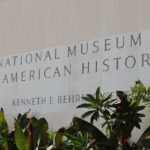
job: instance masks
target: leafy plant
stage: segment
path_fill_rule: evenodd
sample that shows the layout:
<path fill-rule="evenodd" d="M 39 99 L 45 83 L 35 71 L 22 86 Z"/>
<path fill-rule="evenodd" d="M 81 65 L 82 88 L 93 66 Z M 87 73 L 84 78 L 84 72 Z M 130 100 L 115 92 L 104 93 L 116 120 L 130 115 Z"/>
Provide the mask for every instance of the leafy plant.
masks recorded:
<path fill-rule="evenodd" d="M 48 135 L 48 125 L 47 121 L 43 118 L 39 119 L 39 120 L 35 118 L 28 118 L 27 116 L 29 112 L 27 112 L 22 115 L 23 114 L 18 114 L 17 119 L 15 119 L 15 130 L 9 133 L 8 130 L 7 124 L 4 117 L 4 113 L 2 109 L 1 108 L 0 115 L 0 121 L 1 127 L 0 131 L 3 133 L 0 139 L 0 149 L 3 150 L 43 150 L 50 145 L 50 139 Z"/>
<path fill-rule="evenodd" d="M 74 117 L 70 126 L 66 128 L 62 128 L 57 131 L 48 131 L 48 124 L 45 118 L 38 119 L 34 117 L 28 118 L 29 111 L 23 114 L 18 114 L 14 121 L 14 131 L 9 132 L 3 109 L 0 110 L 0 150 L 141 150 L 145 149 L 146 150 L 150 149 L 150 126 L 145 130 L 137 142 L 132 144 L 129 144 L 133 129 L 136 128 L 141 129 L 142 118 L 146 116 L 140 111 L 145 110 L 146 106 L 150 106 L 150 87 L 145 87 L 144 84 L 139 81 L 137 81 L 132 89 L 131 87 L 131 92 L 127 94 L 121 91 L 116 91 L 117 98 L 114 99 L 112 93 L 106 94 L 101 92 L 101 88 L 97 88 L 97 89 L 94 95 L 88 94 L 82 99 L 86 102 L 76 108 L 85 108 L 88 110 L 82 116 L 82 118 Z M 106 127 L 106 135 L 98 128 L 93 123 L 98 121 L 101 117 L 104 120 L 100 127 Z M 90 123 L 83 119 L 90 117 Z"/>
<path fill-rule="evenodd" d="M 100 92 L 100 88 L 99 87 L 96 91 L 96 93 L 95 98 L 93 95 L 89 94 L 88 93 L 86 97 L 82 97 L 87 103 L 82 104 L 77 107 L 78 108 L 86 108 L 90 109 L 90 110 L 86 112 L 82 115 L 82 119 L 83 118 L 87 117 L 91 115 L 90 123 L 91 121 L 92 125 L 94 121 L 98 121 L 99 117 L 103 117 L 106 121 L 109 127 L 109 122 L 107 122 L 110 118 L 109 119 L 110 113 L 110 111 L 115 101 L 115 99 L 111 99 L 112 95 L 113 94 L 103 94 Z"/>
<path fill-rule="evenodd" d="M 135 102 L 139 104 L 142 102 L 146 104 L 146 106 L 150 106 L 150 86 L 146 86 L 148 87 L 144 86 L 144 85 L 139 79 L 137 82 L 136 80 L 134 87 L 131 87 L 131 93 L 128 95 L 130 99 L 130 101 Z"/>
<path fill-rule="evenodd" d="M 148 89 L 146 91 L 142 84 L 138 81 L 135 86 L 131 90 L 132 94 L 128 95 L 121 91 L 117 91 L 116 94 L 118 97 L 117 99 L 113 99 L 111 94 L 106 95 L 101 93 L 100 88 L 97 89 L 95 95 L 87 94 L 87 96 L 82 98 L 87 102 L 78 106 L 77 108 L 86 108 L 89 110 L 83 114 L 82 117 L 83 118 L 90 116 L 90 120 L 93 125 L 93 121 L 97 121 L 101 116 L 104 120 L 104 124 L 103 122 L 102 127 L 106 126 L 106 131 L 107 129 L 109 133 L 107 136 L 109 142 L 106 142 L 106 143 L 102 145 L 107 149 L 114 149 L 112 148 L 124 150 L 127 148 L 128 149 L 138 148 L 136 149 L 138 150 L 141 148 L 139 147 L 145 148 L 149 148 L 150 146 L 150 137 L 149 128 L 147 129 L 139 140 L 136 144 L 134 142 L 133 146 L 129 146 L 128 141 L 131 137 L 132 131 L 135 127 L 139 129 L 140 129 L 140 125 L 142 121 L 141 117 L 145 117 L 145 115 L 139 112 L 144 109 L 145 109 L 145 106 L 141 104 L 143 103 L 141 102 L 149 102 L 149 100 L 145 98 L 150 96 Z M 147 95 L 144 96 L 143 92 L 140 91 L 141 88 L 145 90 L 147 94 Z M 139 99 L 139 94 L 142 98 Z M 136 88 L 140 85 L 140 88 Z M 138 98 L 136 102 L 136 97 Z M 109 148 L 106 147 L 109 145 Z M 146 135 L 148 136 L 143 136 Z M 109 144 L 111 143 L 112 145 Z"/>

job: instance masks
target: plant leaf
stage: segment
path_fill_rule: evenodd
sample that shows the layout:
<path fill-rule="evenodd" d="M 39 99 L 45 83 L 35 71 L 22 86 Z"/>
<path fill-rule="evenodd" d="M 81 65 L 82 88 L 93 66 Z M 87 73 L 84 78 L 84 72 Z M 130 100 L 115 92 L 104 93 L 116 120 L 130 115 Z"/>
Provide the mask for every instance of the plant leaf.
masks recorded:
<path fill-rule="evenodd" d="M 85 104 L 78 105 L 77 108 L 87 108 L 93 106 L 89 103 L 83 103 Z"/>
<path fill-rule="evenodd" d="M 82 116 L 82 118 L 84 118 L 90 115 L 96 111 L 94 110 L 89 111 L 85 112 Z"/>
<path fill-rule="evenodd" d="M 150 125 L 143 133 L 139 139 L 137 143 L 137 145 L 144 147 L 149 149 L 150 147 Z"/>
<path fill-rule="evenodd" d="M 90 133 L 97 142 L 101 144 L 103 143 L 104 144 L 105 142 L 105 145 L 108 141 L 107 137 L 98 129 L 94 126 L 86 121 L 77 117 L 74 117 L 73 122 L 74 127 L 75 127 L 79 130 L 81 131 Z"/>
<path fill-rule="evenodd" d="M 99 99 L 100 91 L 100 87 L 98 87 L 96 91 L 96 99 Z"/>
<path fill-rule="evenodd" d="M 21 128 L 19 125 L 19 123 L 20 122 L 16 121 L 15 130 L 15 141 L 16 145 L 19 150 L 25 150 L 24 144 L 25 138 L 25 137 Z"/>

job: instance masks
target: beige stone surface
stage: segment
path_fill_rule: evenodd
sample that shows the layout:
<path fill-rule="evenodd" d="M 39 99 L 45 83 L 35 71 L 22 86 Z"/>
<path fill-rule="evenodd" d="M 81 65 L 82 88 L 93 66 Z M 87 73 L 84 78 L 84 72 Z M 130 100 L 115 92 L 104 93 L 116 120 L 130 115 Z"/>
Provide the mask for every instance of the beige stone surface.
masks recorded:
<path fill-rule="evenodd" d="M 149 0 L 1 0 L 0 3 L 0 56 L 9 55 L 43 48 L 48 47 L 62 45 L 86 40 L 90 40 L 110 35 L 129 32 L 133 32 L 144 29 L 148 29 L 150 26 L 149 14 L 149 10 L 150 2 Z"/>
<path fill-rule="evenodd" d="M 148 0 L 138 0 L 138 16 L 139 22 L 138 20 L 139 28 L 140 29 L 149 29 L 150 27 L 150 18 L 149 20 L 150 12 L 150 1 Z"/>
<path fill-rule="evenodd" d="M 103 36 L 113 35 L 116 34 L 130 32 L 134 32 L 138 30 L 138 0 L 103 0 L 102 3 L 103 18 L 102 23 L 103 27 L 102 30 Z"/>
<path fill-rule="evenodd" d="M 61 45 L 68 43 L 76 42 L 90 39 L 97 38 L 101 36 L 102 24 L 102 15 L 100 7 L 101 7 L 101 0 L 93 0 L 95 1 L 87 0 L 7 0 L 0 3 L 0 21 L 1 19 L 0 26 L 0 56 L 8 55 L 20 52 L 31 51 L 36 49 L 40 49 L 46 47 Z"/>

